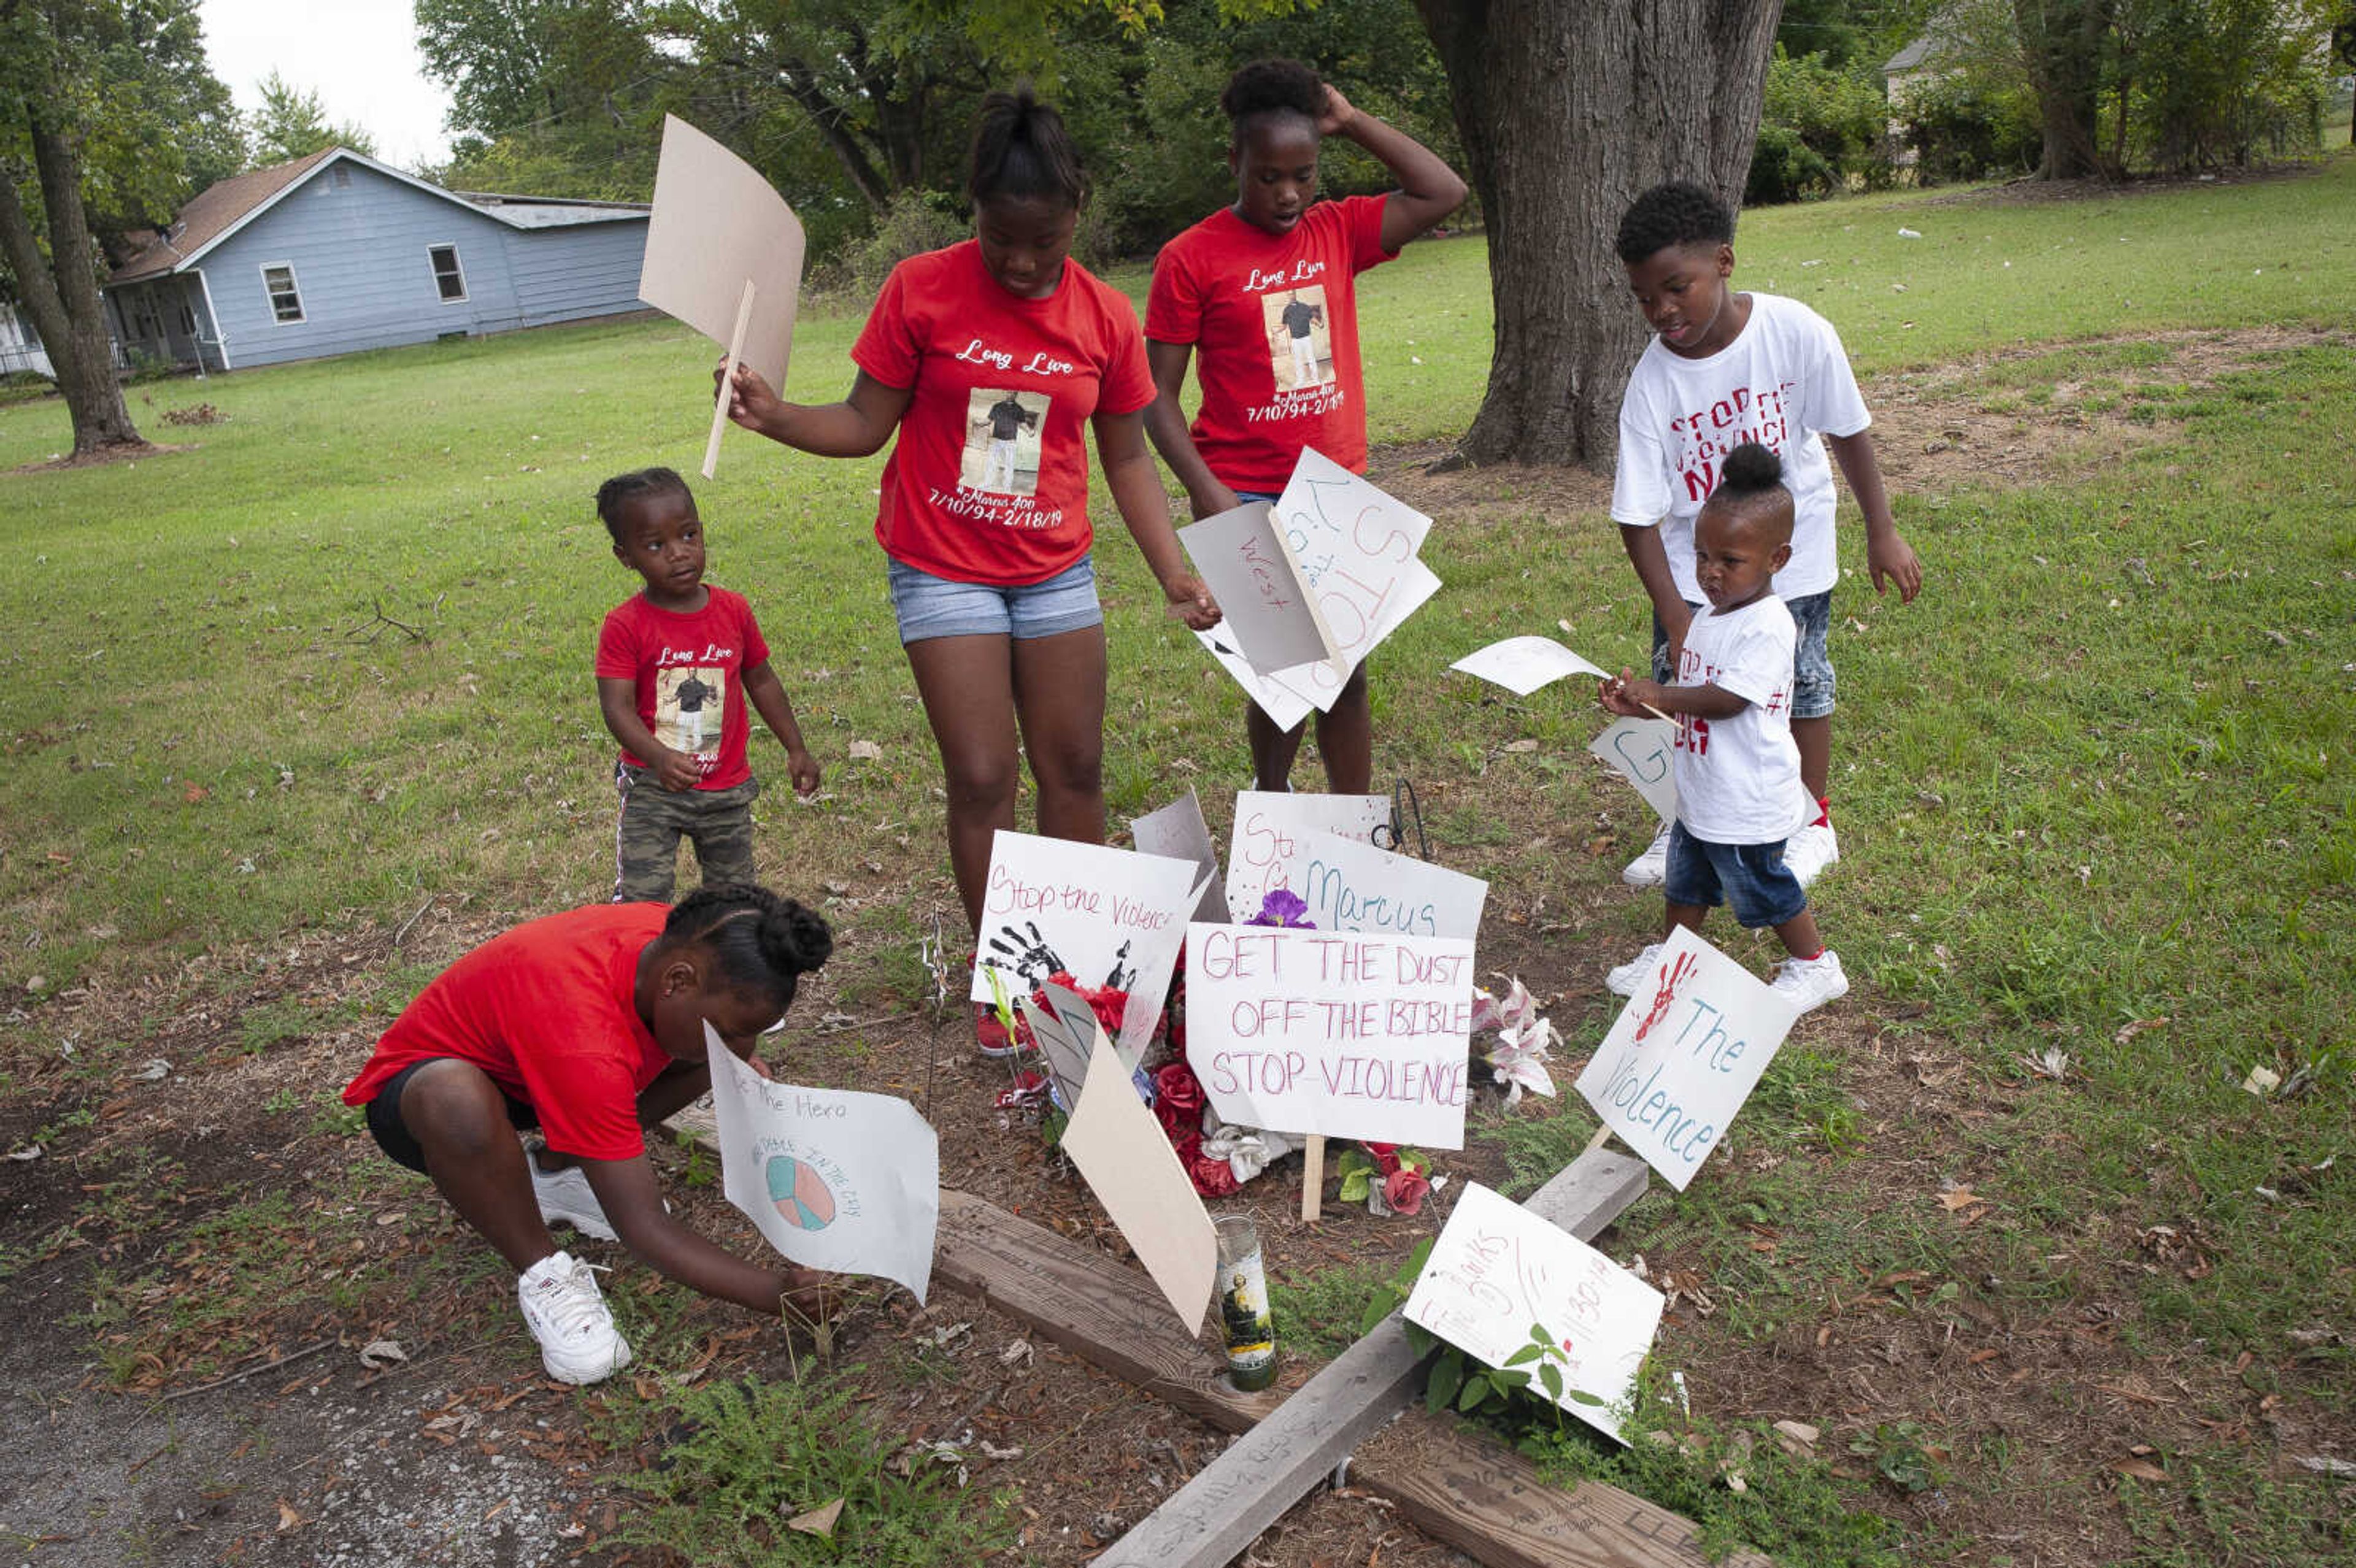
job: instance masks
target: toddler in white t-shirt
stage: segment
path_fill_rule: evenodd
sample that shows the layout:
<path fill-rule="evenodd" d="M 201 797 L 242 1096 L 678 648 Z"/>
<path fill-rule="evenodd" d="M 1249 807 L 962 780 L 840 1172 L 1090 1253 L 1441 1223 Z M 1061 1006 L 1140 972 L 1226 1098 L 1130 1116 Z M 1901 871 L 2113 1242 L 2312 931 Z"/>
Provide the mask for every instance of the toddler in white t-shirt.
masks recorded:
<path fill-rule="evenodd" d="M 1695 613 L 1682 642 L 1674 685 L 1622 675 L 1601 683 L 1599 700 L 1608 713 L 1636 718 L 1656 709 L 1677 722 L 1673 764 L 1679 810 L 1667 846 L 1664 937 L 1676 925 L 1698 932 L 1709 908 L 1726 902 L 1742 926 L 1772 928 L 1790 954 L 1772 985 L 1802 1013 L 1845 995 L 1848 985 L 1837 955 L 1823 944 L 1803 885 L 1785 861 L 1786 842 L 1816 816 L 1816 805 L 1804 786 L 1791 719 L 1797 631 L 1792 613 L 1772 589 L 1772 578 L 1789 561 L 1795 508 L 1780 458 L 1758 443 L 1744 443 L 1727 454 L 1718 483 L 1694 519 L 1694 577 L 1707 604 Z M 1607 976 L 1611 990 L 1631 996 L 1661 952 L 1656 943 Z"/>

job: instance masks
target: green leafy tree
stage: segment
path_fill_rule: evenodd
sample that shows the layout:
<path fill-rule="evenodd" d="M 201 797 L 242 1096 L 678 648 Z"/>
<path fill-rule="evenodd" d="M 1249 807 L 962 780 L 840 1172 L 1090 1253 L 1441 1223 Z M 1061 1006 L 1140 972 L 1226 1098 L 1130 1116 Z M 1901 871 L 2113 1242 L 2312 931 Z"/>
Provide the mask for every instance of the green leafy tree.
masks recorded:
<path fill-rule="evenodd" d="M 195 187 L 234 171 L 243 152 L 229 95 L 205 62 L 195 0 L 0 0 L 0 249 L 10 289 L 43 339 L 71 419 L 76 455 L 144 444 L 123 405 L 99 293 L 102 235 L 117 239 L 137 224 L 161 224 Z"/>
<path fill-rule="evenodd" d="M 331 123 L 319 94 L 288 82 L 273 70 L 260 82 L 261 106 L 249 119 L 248 134 L 253 165 L 267 166 L 297 159 L 336 145 L 367 155 L 376 152 L 374 138 L 358 124 Z"/>

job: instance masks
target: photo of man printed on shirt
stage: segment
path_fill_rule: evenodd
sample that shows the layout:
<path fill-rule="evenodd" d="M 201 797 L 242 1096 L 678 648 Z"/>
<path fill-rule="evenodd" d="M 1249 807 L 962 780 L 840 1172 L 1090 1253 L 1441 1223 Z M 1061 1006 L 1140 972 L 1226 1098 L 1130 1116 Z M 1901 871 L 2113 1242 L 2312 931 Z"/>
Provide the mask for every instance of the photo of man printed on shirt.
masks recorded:
<path fill-rule="evenodd" d="M 720 744 L 724 713 L 726 679 L 724 670 L 716 667 L 676 667 L 658 671 L 656 678 L 656 709 L 654 730 L 657 738 L 670 748 L 691 755 L 715 754 Z"/>
<path fill-rule="evenodd" d="M 1324 287 L 1312 284 L 1263 294 L 1262 307 L 1277 389 L 1287 391 L 1327 382 L 1333 378 Z"/>
<path fill-rule="evenodd" d="M 973 490 L 1027 496 L 1036 493 L 1041 455 L 1041 433 L 1052 400 L 1042 392 L 980 388 L 969 395 L 966 436 L 960 462 L 960 485 Z"/>

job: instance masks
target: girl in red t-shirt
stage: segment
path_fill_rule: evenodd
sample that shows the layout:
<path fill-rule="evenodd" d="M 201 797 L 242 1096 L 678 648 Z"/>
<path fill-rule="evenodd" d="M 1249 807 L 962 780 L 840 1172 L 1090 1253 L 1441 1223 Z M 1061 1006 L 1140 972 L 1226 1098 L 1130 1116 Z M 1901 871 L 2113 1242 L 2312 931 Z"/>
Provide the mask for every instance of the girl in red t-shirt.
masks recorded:
<path fill-rule="evenodd" d="M 738 423 L 806 453 L 864 457 L 897 436 L 883 477 L 876 535 L 885 550 L 900 632 L 945 768 L 950 857 L 965 910 L 978 934 L 993 832 L 1013 827 L 1020 742 L 1037 784 L 1039 832 L 1078 842 L 1101 843 L 1106 821 L 1100 773 L 1107 654 L 1088 547 L 1087 436 L 1091 432 L 1115 503 L 1170 603 L 1192 628 L 1215 624 L 1219 611 L 1183 560 L 1142 423 L 1155 392 L 1133 306 L 1067 256 L 1086 188 L 1076 152 L 1058 115 L 1024 91 L 985 99 L 969 176 L 976 239 L 903 261 L 887 281 L 851 353 L 860 370 L 845 400 L 816 407 L 788 403 L 740 362 L 730 411 Z M 986 1050 L 1003 1048 L 1003 1033 L 978 1019 Z"/>
<path fill-rule="evenodd" d="M 1173 239 L 1158 257 L 1148 302 L 1148 355 L 1158 394 L 1145 419 L 1154 446 L 1183 485 L 1198 519 L 1255 498 L 1276 501 L 1304 446 L 1363 473 L 1367 442 L 1355 310 L 1355 274 L 1390 258 L 1464 201 L 1466 185 L 1440 157 L 1401 132 L 1357 110 L 1303 64 L 1271 59 L 1241 68 L 1220 98 L 1233 128 L 1228 161 L 1239 182 L 1237 201 Z M 1316 728 L 1329 789 L 1364 794 L 1372 778 L 1370 716 L 1363 660 Z M 1319 145 L 1323 135 L 1344 135 L 1379 159 L 1399 185 L 1386 196 L 1316 204 Z M 1286 789 L 1303 727 L 1284 731 L 1249 701 L 1246 716 L 1258 789 Z M 1202 407 L 1190 431 L 1179 404 L 1188 363 L 1198 349 Z"/>
<path fill-rule="evenodd" d="M 821 1271 L 748 1264 L 670 1218 L 646 1156 L 642 1129 L 656 1125 L 710 1089 L 704 1023 L 747 1061 L 759 1037 L 791 1004 L 799 975 L 820 965 L 832 949 L 827 923 L 806 907 L 754 886 L 700 890 L 675 905 L 605 903 L 536 920 L 507 932 L 457 960 L 405 1008 L 342 1098 L 366 1109 L 369 1129 L 391 1159 L 428 1176 L 455 1210 L 519 1271 L 518 1300 L 552 1379 L 594 1383 L 626 1364 L 631 1357 L 587 1265 L 557 1248 L 548 1227 L 561 1221 L 598 1239 L 616 1240 L 670 1279 L 761 1312 L 819 1314 Z M 541 1128 L 546 1147 L 527 1152 L 515 1132 Z"/>

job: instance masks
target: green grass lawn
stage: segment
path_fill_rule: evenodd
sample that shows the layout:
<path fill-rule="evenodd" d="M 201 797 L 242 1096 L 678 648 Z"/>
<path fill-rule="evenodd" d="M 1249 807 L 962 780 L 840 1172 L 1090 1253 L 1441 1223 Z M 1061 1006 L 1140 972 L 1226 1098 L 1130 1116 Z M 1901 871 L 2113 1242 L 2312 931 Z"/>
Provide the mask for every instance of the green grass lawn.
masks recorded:
<path fill-rule="evenodd" d="M 2137 1348 L 2168 1365 L 2252 1358 L 2265 1392 L 2311 1402 L 2347 1389 L 2356 1317 L 2348 1009 L 2356 992 L 2356 486 L 2347 411 L 2356 404 L 2356 158 L 2311 175 L 2065 203 L 1933 192 L 1767 210 L 1744 218 L 1737 283 L 1797 294 L 1834 320 L 1863 374 L 1966 365 L 1952 394 L 2044 420 L 2053 383 L 2118 380 L 2117 406 L 2158 437 L 2083 479 L 1895 496 L 1930 583 L 1911 610 L 1844 594 L 1837 786 L 1855 859 L 1823 885 L 1821 911 L 1853 974 L 1987 1086 L 2040 1085 L 1994 1140 L 1965 1127 L 1956 1169 L 2000 1206 L 1968 1233 L 1803 1171 L 1717 1171 L 1652 1221 L 1708 1253 L 1746 1332 L 1767 1339 L 1866 1266 L 2003 1277 L 2023 1304 L 2062 1299 L 2099 1279 L 2134 1297 Z M 43 1009 L 61 989 L 167 976 L 200 950 L 252 956 L 296 929 L 399 923 L 437 891 L 515 918 L 602 897 L 610 884 L 611 759 L 587 670 L 599 617 L 637 583 L 610 556 L 590 497 L 607 474 L 655 462 L 693 472 L 706 431 L 711 346 L 670 323 L 631 323 L 422 347 L 134 389 L 143 431 L 194 450 L 101 469 L 0 474 L 0 618 L 13 630 L 0 699 L 0 984 L 27 1016 L 0 1033 L 0 1089 L 53 1045 Z M 735 432 L 701 500 L 714 580 L 750 595 L 829 784 L 816 805 L 764 801 L 763 856 L 789 891 L 854 885 L 877 987 L 907 965 L 883 951 L 948 899 L 933 750 L 895 642 L 871 530 L 879 465 L 794 456 Z M 1611 888 L 1615 859 L 1529 850 L 1501 824 L 1552 816 L 1578 838 L 1599 810 L 1634 816 L 1579 755 L 1600 719 L 1576 696 L 1487 709 L 1444 665 L 1477 645 L 1575 613 L 1590 658 L 1636 657 L 1638 595 L 1601 513 L 1531 510 L 1505 525 L 1436 529 L 1424 555 L 1451 587 L 1378 657 L 1377 751 L 1449 802 L 1435 822 L 1454 859 L 1528 894 Z M 1107 780 L 1117 818 L 1194 784 L 1213 804 L 1247 773 L 1231 690 L 1171 624 L 1117 521 L 1098 506 L 1113 665 Z M 1478 407 L 1489 349 L 1485 255 L 1477 238 L 1417 246 L 1365 281 L 1363 336 L 1378 443 L 1449 437 Z M 2313 1562 L 2349 1528 L 2325 1481 L 2280 1474 L 2264 1438 L 2168 1458 L 2205 1480 L 2197 1499 L 2127 1485 L 2140 1563 Z M 1842 1061 L 1794 1047 L 1769 1075 L 1750 1134 L 1856 1149 Z M 2281 326 L 2340 328 L 2338 340 L 2260 352 L 2206 384 L 2157 389 L 2118 379 L 2166 357 L 2138 334 Z M 814 400 L 847 387 L 854 315 L 803 323 L 789 389 Z M 44 459 L 69 441 L 61 407 L 0 406 L 0 469 Z M 2160 1224 L 2196 1232 L 2211 1269 L 2117 1273 Z M 1655 908 L 1615 894 L 1581 931 L 1600 944 L 1633 943 Z M 2344 1337 L 2318 1358 L 2287 1355 L 2286 1334 L 2320 1321 Z M 1771 1212 L 1788 1236 L 1773 1258 L 1748 1248 L 1743 1226 Z M 133 1040 L 80 1042 L 93 1075 L 139 1051 Z M 226 422 L 179 428 L 159 415 L 203 400 Z M 2258 1065 L 2297 1091 L 2261 1098 L 2240 1086 Z M 2018 1484 L 1992 1460 L 1957 1485 Z M 775 778 L 783 754 L 757 735 L 755 766 Z M 2058 1082 L 2026 1066 L 2051 1051 L 2068 1060 Z M 1583 1056 L 1601 1014 L 1569 1031 Z M 1494 753 L 1526 734 L 1536 758 Z"/>

